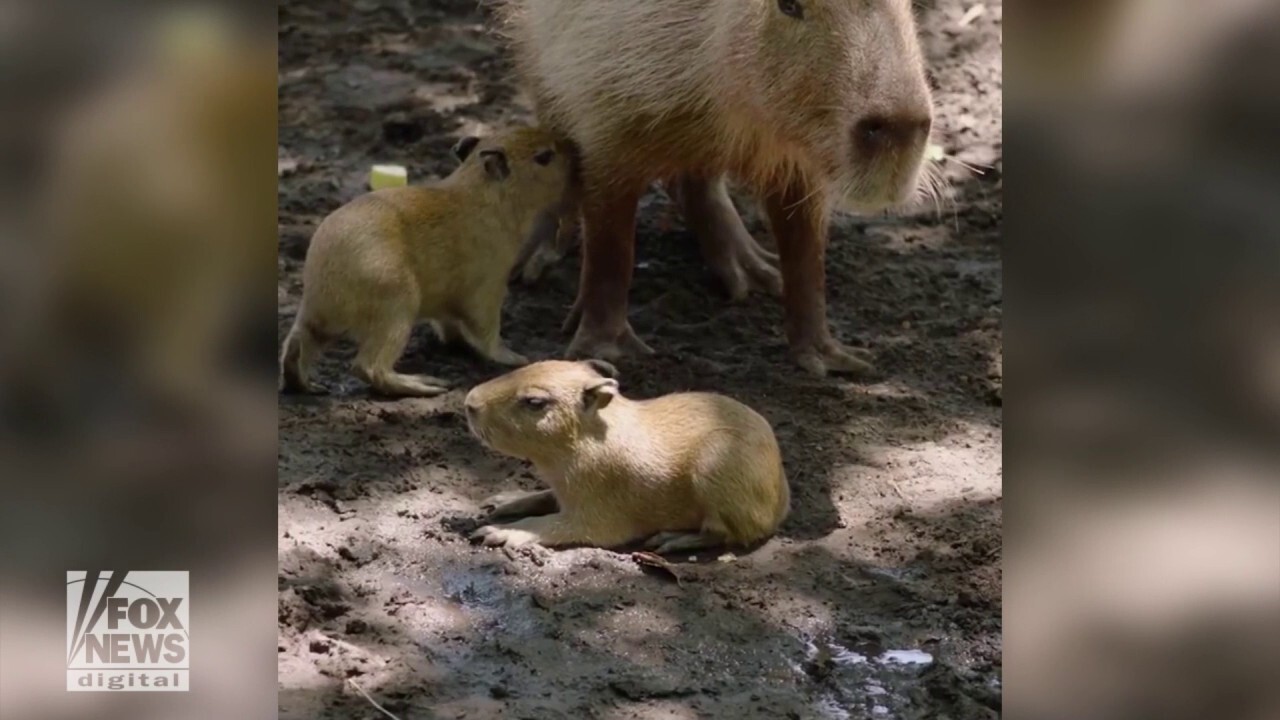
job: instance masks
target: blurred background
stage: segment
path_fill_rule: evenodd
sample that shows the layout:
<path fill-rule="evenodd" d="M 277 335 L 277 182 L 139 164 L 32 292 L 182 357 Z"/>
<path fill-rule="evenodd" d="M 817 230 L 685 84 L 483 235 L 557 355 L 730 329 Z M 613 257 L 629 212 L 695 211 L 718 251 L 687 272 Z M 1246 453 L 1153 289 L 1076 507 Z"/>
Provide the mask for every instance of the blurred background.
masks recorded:
<path fill-rule="evenodd" d="M 0 123 L 0 520 L 0 717 L 196 718 L 268 717 L 275 707 L 274 398 L 274 215 L 275 71 L 274 10 L 207 3 L 150 3 L 17 0 L 0 8 L 0 79 L 7 100 Z M 189 570 L 192 591 L 193 689 L 191 693 L 66 693 L 66 571 L 85 570 Z"/>
<path fill-rule="evenodd" d="M 1007 391 L 1006 710 L 1018 718 L 1276 718 L 1280 710 L 1274 678 L 1280 666 L 1280 174 L 1280 6 L 1266 0 L 1022 0 L 1011 7 L 1005 124 L 1013 165 L 1006 239 L 1007 354 L 1013 380 Z M 257 6 L 16 0 L 0 6 L 0 77 L 8 99 L 0 123 L 0 446 L 0 716 L 30 718 L 258 717 L 275 705 L 274 344 L 272 278 L 276 248 L 270 151 L 275 137 L 274 15 Z M 64 691 L 64 572 L 90 568 L 191 570 L 195 686 L 190 696 L 69 694 Z"/>
<path fill-rule="evenodd" d="M 1011 162 L 1006 232 L 1006 424 L 1005 707 L 1013 718 L 1280 718 L 1280 699 L 1273 681 L 1280 666 L 1280 164 L 1280 5 L 1266 0 L 1024 0 L 1009 7 L 1005 128 Z"/>

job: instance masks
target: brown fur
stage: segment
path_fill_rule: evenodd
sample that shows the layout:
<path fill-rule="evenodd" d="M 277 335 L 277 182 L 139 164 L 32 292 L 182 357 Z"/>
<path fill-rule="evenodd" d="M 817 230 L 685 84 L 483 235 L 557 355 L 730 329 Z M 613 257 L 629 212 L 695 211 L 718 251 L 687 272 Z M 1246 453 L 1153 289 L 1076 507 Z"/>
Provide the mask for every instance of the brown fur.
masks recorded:
<path fill-rule="evenodd" d="M 308 390 L 308 368 L 326 341 L 345 334 L 359 343 L 355 371 L 382 394 L 432 396 L 445 391 L 448 383 L 434 378 L 403 375 L 393 371 L 417 319 L 429 319 L 442 340 L 462 339 L 489 360 L 511 365 L 525 364 L 528 360 L 506 348 L 500 336 L 500 316 L 510 269 L 540 218 L 556 214 L 572 183 L 572 152 L 548 132 L 534 128 L 517 128 L 470 145 L 462 164 L 447 178 L 433 185 L 392 188 L 366 194 L 332 213 L 318 228 L 309 247 L 304 273 L 304 292 L 298 315 L 281 352 L 281 386 L 288 391 Z M 555 152 L 545 166 L 534 157 L 549 150 Z M 495 162 L 495 152 L 505 153 L 505 172 Z"/>
<path fill-rule="evenodd" d="M 635 207 L 648 182 L 667 179 L 713 270 L 736 300 L 754 288 L 784 295 L 787 334 L 795 359 L 812 372 L 868 370 L 869 365 L 831 337 L 826 320 L 823 268 L 828 215 L 836 204 L 873 212 L 915 196 L 931 116 L 930 99 L 909 0 L 801 0 L 803 19 L 783 15 L 776 0 L 505 0 L 500 3 L 504 28 L 516 46 L 519 68 L 534 99 L 540 121 L 572 139 L 582 151 L 584 256 L 578 299 L 566 325 L 578 328 L 569 353 L 610 357 L 649 351 L 626 322 L 626 307 L 634 254 Z M 781 275 L 745 228 L 724 187 L 726 175 L 744 183 L 760 196 L 778 244 Z"/>
<path fill-rule="evenodd" d="M 771 536 L 789 512 L 789 490 L 776 438 L 767 421 L 752 409 L 726 396 L 707 393 L 680 393 L 639 401 L 620 396 L 613 366 L 600 362 L 545 361 L 531 365 L 472 388 L 465 401 L 470 428 L 489 448 L 532 462 L 551 490 L 494 497 L 485 503 L 495 508 L 494 516 L 533 515 L 510 524 L 484 526 L 473 536 L 491 545 L 537 543 L 549 546 L 582 545 L 615 547 L 642 540 L 659 552 L 687 551 L 721 545 L 750 546 Z"/>

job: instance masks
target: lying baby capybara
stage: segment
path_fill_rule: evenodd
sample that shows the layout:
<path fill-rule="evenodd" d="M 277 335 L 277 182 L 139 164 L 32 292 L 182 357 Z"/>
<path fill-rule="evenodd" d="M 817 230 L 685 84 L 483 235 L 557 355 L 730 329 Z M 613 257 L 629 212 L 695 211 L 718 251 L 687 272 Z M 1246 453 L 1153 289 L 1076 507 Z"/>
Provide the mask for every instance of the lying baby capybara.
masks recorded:
<path fill-rule="evenodd" d="M 465 399 L 467 419 L 474 434 L 493 450 L 532 462 L 549 491 L 500 495 L 490 499 L 494 517 L 528 515 L 515 523 L 483 526 L 472 535 L 488 545 L 542 544 L 548 546 L 585 545 L 616 547 L 640 540 L 661 554 L 719 546 L 750 546 L 772 536 L 789 511 L 789 490 L 776 438 L 768 422 L 752 409 L 724 395 L 694 392 L 672 394 L 647 400 L 633 400 L 620 395 L 615 368 L 601 360 L 579 362 L 545 361 L 524 367 L 472 388 Z"/>

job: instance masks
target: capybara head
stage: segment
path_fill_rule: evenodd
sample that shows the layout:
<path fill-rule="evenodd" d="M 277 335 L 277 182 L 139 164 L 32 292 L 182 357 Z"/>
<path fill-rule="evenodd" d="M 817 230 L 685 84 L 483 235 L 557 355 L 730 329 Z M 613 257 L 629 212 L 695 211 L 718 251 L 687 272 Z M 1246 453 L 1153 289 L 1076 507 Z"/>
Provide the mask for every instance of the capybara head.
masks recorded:
<path fill-rule="evenodd" d="M 482 172 L 486 182 L 494 183 L 496 187 L 518 188 L 522 193 L 533 193 L 531 200 L 540 201 L 546 196 L 546 205 L 565 196 L 572 183 L 576 165 L 574 149 L 569 143 L 543 128 L 518 126 L 487 137 L 466 136 L 453 145 L 453 153 L 461 163 L 457 171 Z"/>
<path fill-rule="evenodd" d="M 832 182 L 838 204 L 856 211 L 875 211 L 913 199 L 917 195 L 924 152 L 932 123 L 931 95 L 927 82 L 910 0 L 752 0 L 746 3 L 724 0 L 725 20 L 735 28 L 726 37 L 730 56 L 729 73 L 743 72 L 747 93 L 758 98 L 757 112 Z"/>
<path fill-rule="evenodd" d="M 528 460 L 553 458 L 574 448 L 579 438 L 601 428 L 598 413 L 618 395 L 616 371 L 611 364 L 596 359 L 581 362 L 549 361 L 534 363 L 474 387 L 464 400 L 468 424 L 473 433 L 490 448 L 507 455 Z"/>

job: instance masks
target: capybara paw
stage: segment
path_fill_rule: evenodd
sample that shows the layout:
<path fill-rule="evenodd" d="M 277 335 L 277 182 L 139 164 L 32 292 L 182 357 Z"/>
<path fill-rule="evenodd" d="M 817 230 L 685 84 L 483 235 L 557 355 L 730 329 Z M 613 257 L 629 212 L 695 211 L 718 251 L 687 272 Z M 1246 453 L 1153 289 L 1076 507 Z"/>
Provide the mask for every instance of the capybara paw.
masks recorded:
<path fill-rule="evenodd" d="M 867 375 L 874 372 L 874 366 L 869 362 L 870 353 L 864 350 L 849 347 L 830 339 L 795 351 L 794 352 L 795 361 L 804 369 L 813 375 L 821 377 L 831 373 L 859 375 Z"/>
<path fill-rule="evenodd" d="M 320 396 L 329 394 L 328 389 L 324 387 L 308 381 L 296 380 L 280 380 L 277 385 L 279 393 L 285 395 L 297 395 L 304 396 L 311 395 Z"/>
<path fill-rule="evenodd" d="M 664 555 L 683 552 L 692 552 L 708 548 L 717 547 L 723 545 L 723 539 L 711 534 L 696 532 L 662 532 L 646 540 L 645 547 L 660 555 Z"/>
<path fill-rule="evenodd" d="M 644 541 L 643 547 L 648 550 L 656 550 L 672 540 L 687 534 L 683 532 L 664 531 L 655 534 Z"/>
<path fill-rule="evenodd" d="M 491 516 L 498 516 L 509 514 L 516 509 L 518 503 L 527 497 L 529 493 L 522 491 L 509 491 L 489 496 L 480 502 L 479 506 L 481 510 L 489 512 Z"/>
<path fill-rule="evenodd" d="M 505 546 L 510 547 L 516 547 L 529 544 L 535 544 L 539 542 L 539 536 L 533 532 L 507 527 L 492 525 L 487 525 L 476 530 L 470 536 L 470 541 L 479 542 L 486 546 L 495 547 Z"/>
<path fill-rule="evenodd" d="M 630 324 L 626 323 L 622 331 L 615 335 L 592 332 L 584 326 L 579 326 L 578 330 L 569 346 L 566 355 L 571 358 L 596 358 L 608 361 L 616 361 L 629 356 L 653 355 L 653 350 L 636 335 Z"/>
<path fill-rule="evenodd" d="M 409 375 L 394 374 L 373 378 L 370 383 L 374 392 L 378 395 L 389 398 L 410 397 L 434 397 L 449 392 L 451 385 L 448 381 L 431 376 L 423 375 Z"/>
<path fill-rule="evenodd" d="M 513 278 L 517 276 L 523 284 L 531 285 L 537 282 L 545 273 L 547 269 L 559 262 L 562 258 L 559 252 L 551 248 L 543 247 L 533 253 L 524 264 L 513 269 L 512 274 Z"/>
<path fill-rule="evenodd" d="M 761 292 L 777 297 L 781 297 L 783 290 L 782 276 L 776 266 L 777 258 L 764 249 L 750 236 L 745 234 L 744 238 L 733 242 L 730 246 L 732 250 L 720 260 L 711 263 L 711 270 L 723 286 L 731 300 L 738 301 L 745 300 L 752 291 Z"/>

